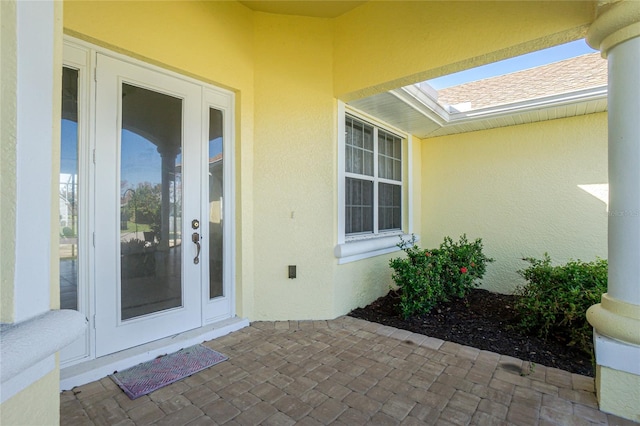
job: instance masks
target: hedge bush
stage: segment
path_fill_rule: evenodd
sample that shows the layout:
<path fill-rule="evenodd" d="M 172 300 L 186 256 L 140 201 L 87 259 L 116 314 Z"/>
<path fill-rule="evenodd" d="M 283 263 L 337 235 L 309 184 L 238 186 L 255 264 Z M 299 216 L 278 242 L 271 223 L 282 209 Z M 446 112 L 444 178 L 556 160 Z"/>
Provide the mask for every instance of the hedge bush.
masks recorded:
<path fill-rule="evenodd" d="M 418 314 L 428 313 L 437 303 L 448 300 L 453 297 L 462 298 L 471 290 L 479 285 L 478 281 L 484 274 L 486 270 L 486 264 L 493 261 L 482 253 L 483 244 L 480 238 L 470 243 L 464 234 L 458 242 L 454 242 L 450 237 L 446 237 L 438 249 L 423 250 L 417 246 L 415 236 L 408 242 L 403 241 L 397 245 L 404 251 L 406 257 L 391 259 L 390 264 L 394 271 L 392 277 L 398 287 L 400 295 L 400 307 L 405 318 Z"/>
<path fill-rule="evenodd" d="M 586 310 L 591 306 L 600 302 L 602 294 L 607 292 L 607 260 L 599 259 L 589 262 L 571 260 L 564 265 L 552 266 L 550 256 L 546 252 L 543 259 L 524 258 L 531 265 L 518 273 L 527 280 L 527 284 L 518 288 L 515 293 L 520 296 L 514 306 L 518 316 L 518 328 L 529 333 L 534 333 L 545 339 L 551 335 L 566 341 L 569 346 L 574 346 L 588 353 L 592 353 L 592 328 L 586 320 Z"/>

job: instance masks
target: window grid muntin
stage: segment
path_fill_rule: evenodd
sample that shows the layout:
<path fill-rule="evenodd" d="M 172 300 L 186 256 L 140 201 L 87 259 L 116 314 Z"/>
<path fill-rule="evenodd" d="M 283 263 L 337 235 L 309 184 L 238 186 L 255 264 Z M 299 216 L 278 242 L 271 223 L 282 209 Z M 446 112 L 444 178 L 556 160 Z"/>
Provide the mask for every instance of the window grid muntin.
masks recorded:
<path fill-rule="evenodd" d="M 378 207 L 378 228 L 382 231 L 389 231 L 401 229 L 402 223 L 402 189 L 401 185 L 389 183 L 379 182 L 378 185 L 379 200 Z"/>
<path fill-rule="evenodd" d="M 346 229 L 349 234 L 368 234 L 372 232 L 374 227 L 374 216 L 375 212 L 374 197 L 374 189 L 375 183 L 370 180 L 351 178 L 346 178 L 345 183 L 345 205 Z M 360 212 L 360 216 L 356 217 L 355 212 Z"/>
<path fill-rule="evenodd" d="M 402 139 L 381 129 L 377 133 L 377 138 L 378 152 L 377 156 L 379 161 L 378 176 L 380 178 L 385 178 L 400 182 L 402 181 L 402 160 L 401 147 Z"/>
<path fill-rule="evenodd" d="M 347 238 L 369 235 L 373 236 L 384 233 L 402 231 L 402 202 L 403 196 L 402 191 L 403 185 L 402 178 L 403 174 L 402 163 L 402 138 L 390 132 L 350 115 L 346 114 L 345 121 L 345 234 Z M 347 179 L 365 180 L 373 182 L 373 231 L 355 232 L 349 232 L 353 227 L 353 209 L 349 210 Z M 363 126 L 370 126 L 373 130 L 373 169 L 376 173 L 371 176 L 352 172 L 349 164 L 347 150 L 354 143 L 349 131 L 355 122 Z M 380 227 L 379 187 L 381 183 L 393 185 L 399 187 L 400 200 L 399 209 L 400 215 L 397 221 L 397 215 L 392 221 L 393 227 L 389 228 Z M 379 160 L 381 156 L 399 162 L 399 173 L 395 174 L 392 179 L 385 178 L 379 176 Z M 385 143 L 390 140 L 393 153 L 387 155 L 379 153 L 379 135 L 384 136 Z M 386 212 L 395 210 L 396 206 L 382 206 Z M 398 175 L 398 180 L 394 179 Z M 399 226 L 395 227 L 398 222 Z"/>
<path fill-rule="evenodd" d="M 375 127 L 347 116 L 346 121 L 345 156 L 345 171 L 358 174 L 370 176 L 374 176 L 375 144 Z"/>

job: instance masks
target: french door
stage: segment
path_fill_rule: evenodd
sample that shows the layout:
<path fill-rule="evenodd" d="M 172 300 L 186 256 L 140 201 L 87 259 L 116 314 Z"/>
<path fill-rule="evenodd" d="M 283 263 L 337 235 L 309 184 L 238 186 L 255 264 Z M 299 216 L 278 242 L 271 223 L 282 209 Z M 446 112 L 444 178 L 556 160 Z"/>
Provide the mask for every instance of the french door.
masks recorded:
<path fill-rule="evenodd" d="M 230 225 L 225 219 L 230 216 L 230 205 L 223 204 L 229 191 L 230 164 L 224 165 L 225 141 L 231 134 L 231 95 L 210 90 L 195 82 L 153 69 L 97 53 L 96 66 L 95 137 L 95 199 L 93 231 L 95 250 L 94 265 L 95 293 L 95 356 L 101 356 L 202 326 L 209 321 L 230 317 L 232 310 L 231 268 L 228 256 L 231 238 Z"/>

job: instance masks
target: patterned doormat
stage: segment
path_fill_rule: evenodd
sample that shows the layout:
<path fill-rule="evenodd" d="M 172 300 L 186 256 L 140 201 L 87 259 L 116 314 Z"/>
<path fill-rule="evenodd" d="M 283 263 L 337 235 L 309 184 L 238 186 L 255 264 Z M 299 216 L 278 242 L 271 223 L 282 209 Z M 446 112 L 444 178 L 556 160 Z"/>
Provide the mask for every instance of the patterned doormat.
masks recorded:
<path fill-rule="evenodd" d="M 225 355 L 201 345 L 196 345 L 171 354 L 162 356 L 111 375 L 112 380 L 133 400 L 139 397 L 228 359 Z"/>

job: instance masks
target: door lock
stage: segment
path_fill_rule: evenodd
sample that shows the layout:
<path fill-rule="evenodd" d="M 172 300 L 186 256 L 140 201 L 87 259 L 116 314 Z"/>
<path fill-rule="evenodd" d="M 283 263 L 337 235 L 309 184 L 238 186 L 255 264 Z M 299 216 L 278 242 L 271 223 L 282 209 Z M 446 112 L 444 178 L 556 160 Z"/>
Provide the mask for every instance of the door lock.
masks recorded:
<path fill-rule="evenodd" d="M 200 225 L 199 221 L 197 219 L 193 219 L 191 225 L 192 225 L 192 229 L 196 230 L 199 229 Z"/>

